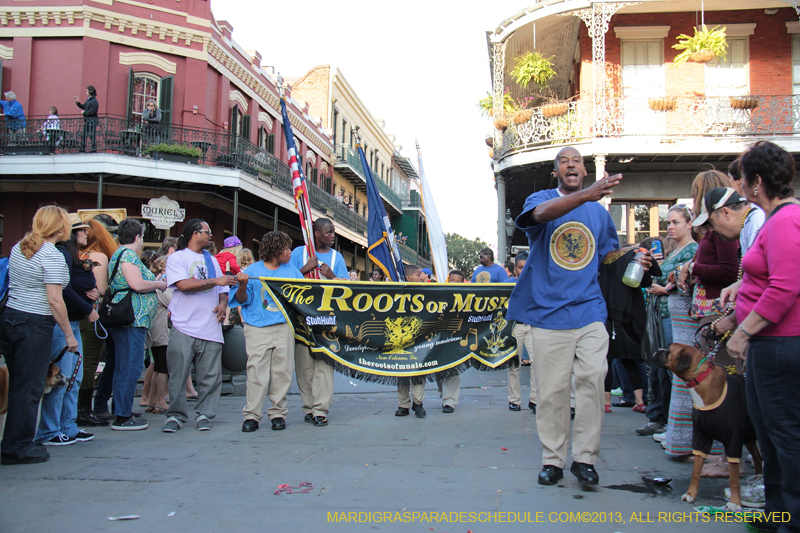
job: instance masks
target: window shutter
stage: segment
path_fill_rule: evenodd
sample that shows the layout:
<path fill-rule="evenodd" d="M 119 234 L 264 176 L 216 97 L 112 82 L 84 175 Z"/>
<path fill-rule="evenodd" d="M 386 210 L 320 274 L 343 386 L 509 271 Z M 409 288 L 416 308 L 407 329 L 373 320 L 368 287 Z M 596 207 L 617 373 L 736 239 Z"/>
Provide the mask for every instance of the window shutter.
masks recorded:
<path fill-rule="evenodd" d="M 235 105 L 231 108 L 230 119 L 230 130 L 231 134 L 236 134 L 238 127 L 238 108 L 239 108 L 238 104 L 233 104 Z"/>
<path fill-rule="evenodd" d="M 127 107 L 126 118 L 130 121 L 133 117 L 133 107 L 134 81 L 134 73 L 132 69 L 133 68 L 129 68 L 128 92 L 127 101 Z"/>
<path fill-rule="evenodd" d="M 275 136 L 274 134 L 271 134 L 267 135 L 267 145 L 266 149 L 270 154 L 275 155 L 274 153 L 275 149 Z"/>
<path fill-rule="evenodd" d="M 264 136 L 265 130 L 263 126 L 260 126 L 257 133 L 257 143 L 256 143 L 259 147 L 260 148 L 264 148 Z"/>
<path fill-rule="evenodd" d="M 3 65 L 3 61 L 4 60 L 0 59 L 0 88 L 2 88 L 2 83 L 3 73 L 2 69 Z"/>
<path fill-rule="evenodd" d="M 251 119 L 250 115 L 244 115 L 242 118 L 242 135 L 241 133 L 242 138 L 249 141 L 250 139 L 250 131 Z"/>
<path fill-rule="evenodd" d="M 173 97 L 173 90 L 174 76 L 171 75 L 160 79 L 160 83 L 159 100 L 160 100 L 159 104 L 162 114 L 162 118 L 160 124 L 163 126 L 171 124 L 171 116 Z"/>

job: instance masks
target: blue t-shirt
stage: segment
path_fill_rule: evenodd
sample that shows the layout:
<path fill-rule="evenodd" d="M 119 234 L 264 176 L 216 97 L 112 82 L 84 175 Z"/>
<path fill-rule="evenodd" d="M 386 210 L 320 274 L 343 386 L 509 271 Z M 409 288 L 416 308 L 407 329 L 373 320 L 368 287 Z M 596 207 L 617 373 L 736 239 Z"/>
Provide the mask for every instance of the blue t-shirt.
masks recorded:
<path fill-rule="evenodd" d="M 343 257 L 338 251 L 331 249 L 326 253 L 316 252 L 317 259 L 328 265 L 333 271 L 335 276 L 346 280 L 349 279 L 349 273 Z M 307 261 L 308 257 L 305 251 L 305 246 L 301 246 L 294 249 L 292 253 L 290 264 L 294 265 L 298 270 L 302 268 Z"/>
<path fill-rule="evenodd" d="M 559 197 L 557 188 L 538 192 L 527 198 L 523 211 L 516 220 L 516 226 L 527 234 L 530 248 L 529 257 L 509 301 L 508 320 L 513 320 L 539 328 L 558 330 L 581 328 L 595 322 L 605 323 L 607 316 L 606 306 L 598 281 L 599 262 L 608 252 L 619 247 L 616 229 L 608 212 L 598 202 L 588 202 L 559 218 L 544 224 L 533 224 L 531 217 L 532 211 L 541 203 Z"/>
<path fill-rule="evenodd" d="M 291 263 L 281 265 L 277 270 L 269 270 L 262 261 L 249 265 L 244 271 L 250 278 L 247 288 L 247 300 L 241 304 L 234 298 L 238 288 L 231 288 L 229 299 L 229 307 L 241 307 L 241 314 L 243 322 L 251 326 L 262 327 L 285 323 L 286 321 L 281 311 L 258 278 L 260 277 L 277 278 L 303 279 L 302 273 Z"/>
<path fill-rule="evenodd" d="M 482 266 L 478 267 L 474 272 L 471 281 L 473 283 L 503 283 L 508 282 L 509 278 L 505 270 L 501 265 L 493 264 L 488 267 Z"/>

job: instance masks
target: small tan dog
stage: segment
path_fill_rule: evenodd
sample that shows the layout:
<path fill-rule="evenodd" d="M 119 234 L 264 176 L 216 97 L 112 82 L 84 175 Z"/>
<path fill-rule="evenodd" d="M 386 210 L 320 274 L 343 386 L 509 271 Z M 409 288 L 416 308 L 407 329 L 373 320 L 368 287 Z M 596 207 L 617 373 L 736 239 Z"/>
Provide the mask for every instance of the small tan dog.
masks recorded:
<path fill-rule="evenodd" d="M 753 457 L 756 474 L 762 474 L 762 459 L 758 448 L 754 429 L 747 412 L 743 376 L 728 374 L 724 368 L 715 364 L 694 347 L 682 344 L 672 343 L 667 350 L 656 352 L 657 361 L 664 367 L 670 370 L 689 387 L 693 403 L 692 417 L 693 427 L 693 451 L 695 458 L 691 484 L 681 500 L 691 503 L 696 501 L 704 460 L 716 439 L 723 443 L 729 464 L 729 481 L 731 496 L 725 511 L 742 511 L 739 479 L 742 445 L 746 447 Z"/>

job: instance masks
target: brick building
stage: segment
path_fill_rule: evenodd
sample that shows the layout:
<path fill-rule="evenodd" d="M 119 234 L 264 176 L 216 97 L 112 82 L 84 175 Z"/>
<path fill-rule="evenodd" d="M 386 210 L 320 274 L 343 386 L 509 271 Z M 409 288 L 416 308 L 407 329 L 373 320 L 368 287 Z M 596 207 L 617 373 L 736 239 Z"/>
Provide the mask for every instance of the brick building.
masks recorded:
<path fill-rule="evenodd" d="M 495 118 L 501 114 L 502 93 L 507 88 L 513 98 L 531 97 L 531 117 L 510 117 L 506 128 L 499 122 L 492 141 L 500 220 L 519 215 L 529 194 L 552 186 L 553 158 L 562 146 L 573 145 L 583 154 L 590 176 L 602 177 L 603 170 L 625 176 L 607 204 L 622 244 L 637 242 L 648 236 L 665 235 L 667 208 L 678 201 L 690 203 L 691 181 L 698 172 L 714 167 L 724 171 L 747 145 L 763 138 L 777 143 L 792 153 L 800 154 L 800 25 L 797 11 L 782 1 L 704 2 L 703 6 L 653 0 L 637 2 L 564 2 L 541 2 L 507 19 L 487 35 L 492 72 Z M 703 22 L 710 28 L 720 26 L 726 28 L 727 56 L 707 63 L 673 63 L 680 51 L 672 48 L 680 34 L 692 35 Z M 545 87 L 517 85 L 509 74 L 519 54 L 534 50 L 552 58 L 556 74 Z M 516 231 L 510 242 L 517 248 L 527 245 L 524 235 Z M 504 227 L 498 233 L 501 251 L 507 244 Z M 559 106 L 546 105 L 555 100 L 569 103 Z"/>
<path fill-rule="evenodd" d="M 227 235 L 237 234 L 246 246 L 256 249 L 263 233 L 275 229 L 287 232 L 299 244 L 302 240 L 292 192 L 280 111 L 278 77 L 271 68 L 262 68 L 262 54 L 255 50 L 247 50 L 234 40 L 230 22 L 214 20 L 209 0 L 129 2 L 110 0 L 100 2 L 37 0 L 22 3 L 11 0 L 0 0 L 0 88 L 14 91 L 28 118 L 25 128 L 15 130 L 10 123 L 0 124 L 0 236 L 4 255 L 28 231 L 33 214 L 40 205 L 55 202 L 72 211 L 90 208 L 126 208 L 128 215 L 138 217 L 149 199 L 166 196 L 186 209 L 186 217 L 208 220 L 218 247 Z M 370 269 L 365 259 L 366 217 L 347 208 L 333 197 L 334 142 L 327 112 L 318 115 L 286 85 L 287 106 L 302 166 L 307 176 L 313 216 L 333 218 L 337 229 L 337 247 L 348 260 L 348 268 Z M 100 115 L 89 129 L 72 97 L 84 102 L 89 84 L 97 89 Z M 155 246 L 168 234 L 177 236 L 181 223 L 164 231 L 147 222 L 147 245 Z M 156 126 L 142 124 L 142 112 L 150 99 L 162 110 L 162 121 Z M 165 151 L 186 152 L 190 165 L 171 161 Z M 58 108 L 60 119 L 54 126 L 45 119 L 52 105 Z"/>

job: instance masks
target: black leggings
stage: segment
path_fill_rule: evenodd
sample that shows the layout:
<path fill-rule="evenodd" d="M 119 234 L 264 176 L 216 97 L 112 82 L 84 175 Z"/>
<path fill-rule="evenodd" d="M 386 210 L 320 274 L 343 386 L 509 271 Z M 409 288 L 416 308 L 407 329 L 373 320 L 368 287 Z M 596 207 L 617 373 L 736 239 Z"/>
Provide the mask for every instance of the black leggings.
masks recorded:
<path fill-rule="evenodd" d="M 642 389 L 642 382 L 639 368 L 635 361 L 631 359 L 619 359 L 628 374 L 629 379 L 634 390 L 638 390 Z M 605 392 L 611 392 L 613 381 L 613 373 L 612 369 L 613 359 L 608 362 L 609 366 L 605 380 Z"/>
<path fill-rule="evenodd" d="M 152 350 L 154 362 L 154 372 L 162 374 L 168 374 L 167 355 L 167 345 L 163 346 L 153 346 Z"/>

